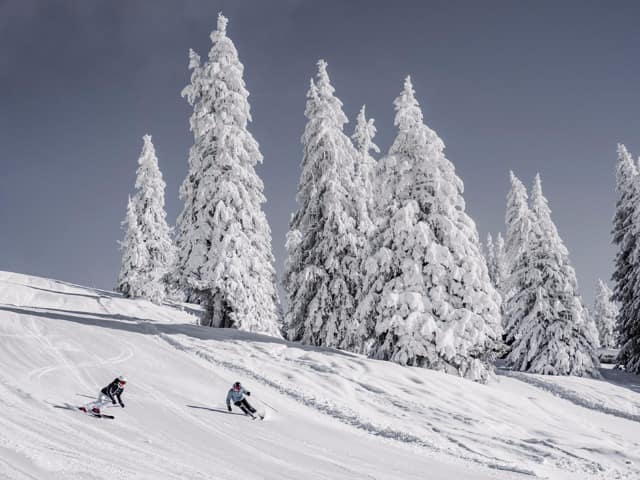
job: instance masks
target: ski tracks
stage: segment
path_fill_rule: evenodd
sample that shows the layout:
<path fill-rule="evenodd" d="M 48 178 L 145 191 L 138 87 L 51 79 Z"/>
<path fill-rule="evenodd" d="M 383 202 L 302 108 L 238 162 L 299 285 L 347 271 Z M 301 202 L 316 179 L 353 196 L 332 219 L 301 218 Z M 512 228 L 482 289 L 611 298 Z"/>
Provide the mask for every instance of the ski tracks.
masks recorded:
<path fill-rule="evenodd" d="M 570 389 L 542 379 L 531 374 L 506 370 L 501 370 L 499 373 L 504 376 L 512 378 L 534 386 L 550 393 L 557 397 L 561 398 L 574 404 L 585 408 L 632 421 L 640 422 L 640 415 L 627 412 L 608 406 L 602 401 L 591 400 L 580 395 L 576 392 Z"/>
<path fill-rule="evenodd" d="M 458 442 L 456 451 L 445 449 L 435 444 L 433 440 L 387 426 L 377 424 L 358 415 L 355 411 L 314 395 L 309 395 L 299 389 L 284 385 L 280 382 L 272 379 L 263 373 L 255 371 L 249 368 L 218 358 L 206 346 L 199 343 L 193 346 L 184 343 L 167 334 L 158 331 L 153 325 L 149 324 L 150 328 L 155 328 L 157 336 L 179 350 L 196 355 L 210 363 L 242 375 L 271 388 L 284 395 L 308 407 L 312 408 L 341 422 L 364 432 L 382 439 L 397 441 L 410 446 L 424 448 L 433 453 L 446 453 L 454 457 L 476 463 L 489 468 L 532 476 L 536 476 L 533 471 L 510 464 L 505 463 L 496 458 L 489 458 L 470 449 Z M 456 444 L 455 439 L 447 438 L 451 443 Z M 465 455 L 464 450 L 469 451 Z"/>

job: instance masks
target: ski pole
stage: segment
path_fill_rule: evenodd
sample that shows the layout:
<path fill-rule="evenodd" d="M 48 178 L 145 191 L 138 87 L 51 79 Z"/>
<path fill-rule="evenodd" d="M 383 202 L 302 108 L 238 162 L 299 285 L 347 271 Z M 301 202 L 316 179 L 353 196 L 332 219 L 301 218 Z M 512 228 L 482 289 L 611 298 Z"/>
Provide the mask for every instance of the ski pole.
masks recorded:
<path fill-rule="evenodd" d="M 279 413 L 279 411 L 270 405 L 259 398 L 258 397 L 258 401 L 259 401 L 276 412 Z"/>

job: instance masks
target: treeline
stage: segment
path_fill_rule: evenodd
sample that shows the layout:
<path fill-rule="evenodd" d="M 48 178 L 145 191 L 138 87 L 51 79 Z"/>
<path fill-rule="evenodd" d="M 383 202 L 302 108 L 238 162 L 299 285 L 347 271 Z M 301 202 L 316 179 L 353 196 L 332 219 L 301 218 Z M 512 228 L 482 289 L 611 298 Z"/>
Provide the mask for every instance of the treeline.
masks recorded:
<path fill-rule="evenodd" d="M 291 217 L 283 284 L 287 297 L 287 309 L 282 313 L 277 293 L 270 229 L 262 207 L 266 199 L 255 166 L 263 160 L 258 144 L 247 128 L 251 118 L 242 65 L 234 45 L 226 35 L 227 19 L 220 14 L 207 61 L 190 51 L 191 82 L 182 93 L 193 109 L 189 124 L 195 140 L 189 154 L 189 170 L 179 192 L 184 205 L 173 232 L 164 219 L 164 184 L 150 136 L 146 135 L 137 173 L 136 194 L 129 199 L 118 288 L 125 296 L 161 302 L 167 297 L 198 303 L 207 308 L 203 324 L 269 334 L 313 345 L 339 348 L 398 363 L 441 370 L 482 382 L 491 374 L 495 357 L 504 356 L 508 365 L 517 370 L 549 374 L 598 375 L 597 346 L 614 346 L 619 329 L 625 345 L 620 356 L 629 368 L 640 368 L 640 328 L 632 326 L 635 310 L 625 306 L 633 296 L 636 264 L 636 222 L 637 184 L 618 168 L 619 205 L 613 239 L 622 248 L 617 262 L 615 299 L 623 305 L 619 316 L 605 284 L 601 282 L 593 318 L 583 304 L 568 253 L 553 222 L 537 175 L 530 194 L 513 173 L 507 203 L 505 239 L 488 240 L 485 254 L 474 222 L 466 212 L 462 184 L 438 134 L 426 125 L 409 76 L 394 103 L 396 136 L 388 153 L 376 161 L 375 126 L 362 107 L 351 136 L 344 129 L 347 119 L 329 76 L 326 62 L 320 60 L 307 94 L 301 173 L 297 193 L 297 209 Z M 625 167 L 638 174 L 632 161 Z M 618 317 L 620 329 L 614 327 L 612 318 Z"/>

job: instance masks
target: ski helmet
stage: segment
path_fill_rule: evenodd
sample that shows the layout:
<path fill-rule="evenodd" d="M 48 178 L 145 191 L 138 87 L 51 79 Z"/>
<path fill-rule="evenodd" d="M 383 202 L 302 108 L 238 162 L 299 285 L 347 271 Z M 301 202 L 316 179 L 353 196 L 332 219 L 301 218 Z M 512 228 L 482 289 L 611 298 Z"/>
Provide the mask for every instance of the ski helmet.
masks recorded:
<path fill-rule="evenodd" d="M 122 375 L 117 378 L 119 384 L 126 384 L 127 380 L 125 376 L 124 378 Z"/>
<path fill-rule="evenodd" d="M 233 384 L 233 389 L 236 390 L 240 390 L 241 386 L 241 383 L 238 381 Z"/>

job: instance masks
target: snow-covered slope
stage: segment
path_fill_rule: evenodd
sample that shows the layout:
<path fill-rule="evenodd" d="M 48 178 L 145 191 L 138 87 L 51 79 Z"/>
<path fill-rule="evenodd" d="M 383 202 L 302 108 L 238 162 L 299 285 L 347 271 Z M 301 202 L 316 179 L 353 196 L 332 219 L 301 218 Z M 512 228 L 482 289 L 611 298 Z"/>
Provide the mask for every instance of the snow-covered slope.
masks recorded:
<path fill-rule="evenodd" d="M 19 479 L 316 479 L 501 479 L 537 476 L 557 479 L 640 478 L 640 378 L 609 371 L 599 380 L 503 373 L 487 386 L 428 370 L 404 367 L 334 350 L 309 348 L 260 335 L 195 326 L 197 308 L 183 309 L 124 299 L 112 293 L 29 276 L 0 272 L 0 478 Z M 130 378 L 124 397 L 126 409 L 108 409 L 117 419 L 102 421 L 63 407 L 90 402 L 100 388 L 120 373 Z M 224 397 L 232 381 L 241 380 L 252 392 L 250 399 L 267 414 L 264 423 L 224 412 Z"/>

